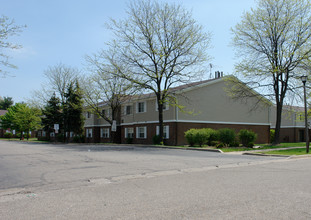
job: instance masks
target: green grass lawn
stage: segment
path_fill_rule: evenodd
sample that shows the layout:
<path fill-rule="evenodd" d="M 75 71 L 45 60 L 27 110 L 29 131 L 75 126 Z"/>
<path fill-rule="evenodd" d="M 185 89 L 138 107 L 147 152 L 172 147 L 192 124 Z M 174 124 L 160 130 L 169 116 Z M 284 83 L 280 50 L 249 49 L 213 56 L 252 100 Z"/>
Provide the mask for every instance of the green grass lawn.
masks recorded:
<path fill-rule="evenodd" d="M 258 152 L 261 153 L 265 154 L 269 155 L 267 154 L 286 155 L 303 155 L 307 154 L 306 152 L 306 148 L 296 148 L 298 149 L 293 149 L 281 150 L 277 150 L 265 152 Z"/>
<path fill-rule="evenodd" d="M 0 142 L 1 140 L 8 141 L 21 141 L 28 142 L 26 141 L 33 142 L 45 142 L 43 141 L 38 141 L 38 139 L 36 138 L 29 138 L 28 141 L 25 137 L 24 140 L 20 140 L 20 138 L 0 138 Z"/>
<path fill-rule="evenodd" d="M 306 143 L 305 142 L 302 142 L 298 143 L 282 143 L 277 145 L 265 144 L 259 144 L 255 146 L 261 146 L 261 148 L 257 149 L 252 148 L 238 147 L 218 148 L 220 149 L 224 152 L 228 152 L 243 151 L 248 151 L 264 149 L 274 149 L 283 148 L 300 147 L 305 147 L 306 145 Z M 215 147 L 205 146 L 200 147 L 203 148 L 216 149 Z M 196 148 L 201 148 L 198 146 L 193 146 Z M 186 146 L 178 146 L 181 147 L 188 147 Z"/>

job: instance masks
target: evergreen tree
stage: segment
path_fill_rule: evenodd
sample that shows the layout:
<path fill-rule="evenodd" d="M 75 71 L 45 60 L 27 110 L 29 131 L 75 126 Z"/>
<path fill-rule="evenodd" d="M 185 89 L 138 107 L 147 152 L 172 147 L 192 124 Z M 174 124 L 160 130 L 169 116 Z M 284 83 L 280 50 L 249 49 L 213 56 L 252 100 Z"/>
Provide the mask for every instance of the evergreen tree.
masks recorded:
<path fill-rule="evenodd" d="M 54 124 L 59 124 L 61 129 L 63 123 L 62 122 L 62 117 L 61 106 L 59 98 L 56 97 L 55 92 L 52 97 L 50 99 L 47 104 L 42 111 L 43 116 L 42 121 L 42 125 L 44 126 L 44 130 L 48 131 L 49 132 L 53 131 L 54 127 Z"/>
<path fill-rule="evenodd" d="M 65 95 L 66 101 L 64 107 L 64 125 L 65 135 L 66 133 L 67 132 L 73 132 L 75 136 L 76 135 L 82 135 L 83 131 L 84 119 L 82 112 L 83 114 L 83 108 L 82 91 L 80 88 L 78 81 L 76 81 L 74 86 L 72 82 L 67 89 L 67 91 Z"/>
<path fill-rule="evenodd" d="M 12 97 L 4 97 L 3 100 L 0 96 L 0 109 L 2 110 L 6 110 L 13 105 L 13 102 Z"/>

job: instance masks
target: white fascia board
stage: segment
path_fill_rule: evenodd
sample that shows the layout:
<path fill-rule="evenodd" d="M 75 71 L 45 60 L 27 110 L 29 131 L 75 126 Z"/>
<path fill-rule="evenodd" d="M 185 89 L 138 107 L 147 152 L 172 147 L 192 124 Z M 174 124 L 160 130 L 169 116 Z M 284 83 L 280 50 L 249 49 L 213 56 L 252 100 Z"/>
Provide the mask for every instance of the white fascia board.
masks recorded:
<path fill-rule="evenodd" d="M 279 128 L 301 128 L 305 129 L 305 127 L 303 126 L 282 126 Z M 275 129 L 275 126 L 271 126 L 271 129 Z"/>
<path fill-rule="evenodd" d="M 171 122 L 188 123 L 195 123 L 212 124 L 222 124 L 239 125 L 270 125 L 270 123 L 257 123 L 239 122 L 232 122 L 214 121 L 208 121 L 190 120 L 165 120 L 162 122 L 167 123 Z M 143 124 L 147 124 L 160 123 L 157 121 L 146 121 L 142 122 L 138 122 L 126 123 L 121 123 L 121 126 L 130 125 Z"/>

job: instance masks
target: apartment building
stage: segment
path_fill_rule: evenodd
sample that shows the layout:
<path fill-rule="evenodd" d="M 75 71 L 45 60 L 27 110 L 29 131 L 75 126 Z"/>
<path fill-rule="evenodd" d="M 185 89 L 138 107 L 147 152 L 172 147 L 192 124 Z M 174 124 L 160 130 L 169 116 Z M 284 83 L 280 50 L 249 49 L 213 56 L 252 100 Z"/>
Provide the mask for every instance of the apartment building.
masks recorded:
<path fill-rule="evenodd" d="M 178 106 L 171 103 L 166 103 L 164 107 L 164 138 L 165 144 L 172 145 L 183 145 L 187 143 L 184 137 L 185 131 L 192 128 L 211 128 L 215 129 L 226 128 L 233 128 L 237 132 L 241 129 L 248 129 L 252 130 L 258 134 L 257 143 L 265 143 L 269 142 L 270 132 L 270 107 L 269 102 L 258 102 L 260 96 L 250 98 L 246 100 L 248 101 L 231 98 L 227 91 L 230 85 L 226 77 L 217 77 L 219 78 L 182 85 L 171 89 L 171 92 L 178 101 Z M 140 144 L 152 144 L 153 137 L 159 133 L 158 112 L 156 98 L 153 93 L 134 96 L 123 102 L 121 109 L 121 116 L 120 123 L 117 127 L 117 132 L 121 143 L 126 143 L 130 142 Z M 86 111 L 85 131 L 88 142 L 109 142 L 111 133 L 112 126 L 103 119 Z M 110 115 L 110 109 L 103 105 L 103 111 Z M 257 102 L 256 109 L 253 108 Z"/>

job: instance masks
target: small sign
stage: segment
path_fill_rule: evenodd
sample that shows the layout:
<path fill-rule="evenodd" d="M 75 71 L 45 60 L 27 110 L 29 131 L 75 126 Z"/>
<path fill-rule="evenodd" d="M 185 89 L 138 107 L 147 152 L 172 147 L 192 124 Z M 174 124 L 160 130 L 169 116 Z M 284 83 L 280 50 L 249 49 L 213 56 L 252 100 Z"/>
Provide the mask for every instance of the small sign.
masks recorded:
<path fill-rule="evenodd" d="M 13 135 L 17 134 L 16 133 L 15 129 L 14 131 L 13 129 Z"/>
<path fill-rule="evenodd" d="M 111 131 L 116 132 L 117 131 L 116 120 L 113 120 Z"/>
<path fill-rule="evenodd" d="M 59 130 L 59 124 L 54 124 L 54 128 L 55 130 Z"/>

